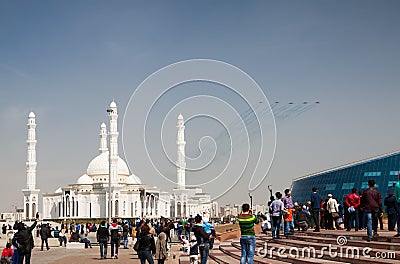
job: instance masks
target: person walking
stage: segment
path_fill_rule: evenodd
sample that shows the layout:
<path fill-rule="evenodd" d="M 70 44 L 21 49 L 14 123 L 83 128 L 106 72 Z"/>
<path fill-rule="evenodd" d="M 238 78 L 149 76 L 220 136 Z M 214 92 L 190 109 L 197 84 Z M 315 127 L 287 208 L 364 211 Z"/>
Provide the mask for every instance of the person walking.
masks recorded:
<path fill-rule="evenodd" d="M 109 237 L 109 233 L 105 221 L 102 221 L 100 224 L 99 228 L 97 230 L 96 236 L 98 243 L 99 241 L 100 253 L 100 258 L 102 259 L 106 259 L 107 257 L 107 246 Z"/>
<path fill-rule="evenodd" d="M 282 201 L 281 202 L 282 194 L 278 191 L 275 195 L 277 199 L 272 202 L 269 207 L 270 212 L 272 220 L 271 223 L 272 239 L 276 239 L 274 238 L 280 239 L 280 230 L 283 212 L 284 210 L 284 205 Z"/>
<path fill-rule="evenodd" d="M 312 189 L 312 193 L 310 198 L 311 206 L 311 210 L 312 218 L 314 222 L 315 227 L 314 232 L 320 232 L 320 204 L 322 200 L 317 191 L 318 191 L 316 187 L 313 187 Z"/>
<path fill-rule="evenodd" d="M 387 195 L 387 196 L 384 201 L 384 206 L 386 207 L 386 211 L 388 218 L 388 230 L 391 231 L 395 231 L 396 221 L 396 216 L 399 210 L 396 197 L 394 195 L 394 191 L 392 188 L 388 190 Z"/>
<path fill-rule="evenodd" d="M 394 189 L 394 196 L 396 197 L 398 205 L 398 207 L 400 210 L 400 172 L 398 175 L 398 179 L 399 181 L 395 184 Z M 397 235 L 396 233 L 395 237 L 400 237 L 400 211 L 399 209 L 397 212 Z"/>
<path fill-rule="evenodd" d="M 346 224 L 346 231 L 350 231 L 352 227 L 353 221 L 354 223 L 354 227 L 357 232 L 359 228 L 359 214 L 360 198 L 358 194 L 357 193 L 357 189 L 353 188 L 351 193 L 346 196 L 345 202 L 347 213 L 345 218 Z"/>
<path fill-rule="evenodd" d="M 124 244 L 124 249 L 128 249 L 128 241 L 129 227 L 127 222 L 125 222 L 122 228 L 123 229 L 122 233 Z"/>
<path fill-rule="evenodd" d="M 364 191 L 361 200 L 361 207 L 365 210 L 367 221 L 367 241 L 370 242 L 373 236 L 378 236 L 378 215 L 382 215 L 382 198 L 380 192 L 374 188 L 376 184 L 372 178 L 368 183 L 369 188 Z"/>
<path fill-rule="evenodd" d="M 258 218 L 252 214 L 251 209 L 249 204 L 246 203 L 242 205 L 242 213 L 238 215 L 237 219 L 239 223 L 241 234 L 240 240 L 241 250 L 241 258 L 240 263 L 243 264 L 247 263 L 252 264 L 254 257 L 256 244 L 255 235 L 254 224 L 258 224 L 259 222 Z"/>
<path fill-rule="evenodd" d="M 12 240 L 12 244 L 17 248 L 18 254 L 18 264 L 23 264 L 25 258 L 25 264 L 30 264 L 31 257 L 31 253 L 34 246 L 34 244 L 32 232 L 35 228 L 37 224 L 37 220 L 35 220 L 33 224 L 29 227 L 25 227 L 25 225 L 21 222 L 20 221 L 17 225 L 17 230 L 18 230 L 14 235 L 13 239 Z"/>
<path fill-rule="evenodd" d="M 154 261 L 152 255 L 156 253 L 156 249 L 153 235 L 150 234 L 150 229 L 148 225 L 144 224 L 141 228 L 140 233 L 140 237 L 138 237 L 139 241 L 138 256 L 140 260 L 141 264 L 145 264 L 147 259 L 149 264 L 154 264 Z"/>
<path fill-rule="evenodd" d="M 165 261 L 167 257 L 167 241 L 166 239 L 167 235 L 163 232 L 161 232 L 158 236 L 158 238 L 155 246 L 156 248 L 155 260 L 156 258 L 158 262 L 158 264 L 164 264 Z"/>
<path fill-rule="evenodd" d="M 328 217 L 329 223 L 329 229 L 333 230 L 334 229 L 333 225 L 333 221 L 335 223 L 335 227 L 338 231 L 339 230 L 341 229 L 338 222 L 339 214 L 339 209 L 338 204 L 336 199 L 334 199 L 332 194 L 328 194 L 328 197 L 327 206 L 329 218 Z"/>
<path fill-rule="evenodd" d="M 41 251 L 43 251 L 43 247 L 45 242 L 47 250 L 51 249 L 50 248 L 48 244 L 48 239 L 51 235 L 50 230 L 48 224 L 42 224 L 41 227 L 40 231 L 41 243 Z"/>
<path fill-rule="evenodd" d="M 201 264 L 206 264 L 207 262 L 208 257 L 209 253 L 209 245 L 210 235 L 206 233 L 206 232 L 203 227 L 203 223 L 202 218 L 200 215 L 196 215 L 194 219 L 195 224 L 192 228 L 193 233 L 196 237 L 197 242 L 199 245 L 200 256 Z"/>
<path fill-rule="evenodd" d="M 119 259 L 118 258 L 118 251 L 120 243 L 121 236 L 123 231 L 122 227 L 117 223 L 117 219 L 113 219 L 113 223 L 109 226 L 110 242 L 111 246 L 111 258 Z"/>

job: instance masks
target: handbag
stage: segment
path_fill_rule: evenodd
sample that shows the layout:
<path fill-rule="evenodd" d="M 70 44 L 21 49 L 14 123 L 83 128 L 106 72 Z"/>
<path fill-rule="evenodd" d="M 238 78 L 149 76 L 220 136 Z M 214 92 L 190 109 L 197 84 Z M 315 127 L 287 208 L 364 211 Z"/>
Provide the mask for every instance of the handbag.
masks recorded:
<path fill-rule="evenodd" d="M 335 219 L 339 218 L 340 217 L 338 213 L 336 212 L 332 212 L 332 218 Z"/>
<path fill-rule="evenodd" d="M 140 239 L 138 238 L 135 243 L 133 247 L 133 249 L 137 252 L 139 249 L 140 243 Z"/>

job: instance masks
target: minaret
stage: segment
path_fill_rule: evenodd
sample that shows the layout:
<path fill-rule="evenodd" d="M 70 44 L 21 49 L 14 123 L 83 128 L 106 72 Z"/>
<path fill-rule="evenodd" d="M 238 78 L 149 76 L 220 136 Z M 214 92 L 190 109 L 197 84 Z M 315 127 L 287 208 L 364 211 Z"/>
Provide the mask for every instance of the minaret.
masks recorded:
<path fill-rule="evenodd" d="M 100 145 L 99 149 L 100 153 L 103 153 L 108 151 L 107 140 L 107 131 L 106 124 L 103 122 L 101 125 L 100 132 L 99 137 L 100 135 Z"/>
<path fill-rule="evenodd" d="M 40 190 L 36 188 L 36 168 L 37 164 L 36 159 L 36 142 L 37 144 L 36 135 L 36 120 L 34 112 L 30 112 L 28 118 L 28 137 L 26 142 L 28 146 L 27 153 L 26 172 L 27 178 L 27 182 L 26 189 L 23 189 L 22 191 L 24 195 L 24 203 L 25 220 L 34 219 L 38 210 L 38 194 Z"/>
<path fill-rule="evenodd" d="M 117 176 L 118 168 L 117 169 L 118 161 L 118 136 L 119 134 L 117 130 L 117 121 L 118 117 L 117 110 L 117 106 L 113 99 L 110 105 L 109 109 L 108 110 L 110 120 L 109 131 L 109 138 L 110 144 L 109 155 L 111 180 L 111 185 L 115 185 L 118 184 L 118 174 Z"/>
<path fill-rule="evenodd" d="M 177 170 L 177 188 L 180 189 L 185 189 L 185 170 L 186 166 L 185 157 L 185 144 L 186 144 L 184 135 L 184 131 L 185 127 L 184 124 L 184 120 L 182 114 L 179 114 L 178 118 L 177 129 L 177 164 L 176 162 Z"/>

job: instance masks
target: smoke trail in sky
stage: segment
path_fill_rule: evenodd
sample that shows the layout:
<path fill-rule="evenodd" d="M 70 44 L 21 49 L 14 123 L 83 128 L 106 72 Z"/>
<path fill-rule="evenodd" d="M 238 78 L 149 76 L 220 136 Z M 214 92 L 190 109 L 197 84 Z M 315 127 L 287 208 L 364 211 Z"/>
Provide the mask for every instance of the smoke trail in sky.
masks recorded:
<path fill-rule="evenodd" d="M 310 110 L 316 107 L 316 103 L 312 103 L 314 104 L 309 104 L 305 107 L 296 112 L 294 112 L 290 117 L 289 115 L 289 119 L 293 119 Z"/>
<path fill-rule="evenodd" d="M 298 112 L 303 111 L 301 110 L 307 106 L 308 105 L 303 103 L 303 104 L 294 105 L 293 107 L 286 109 L 286 111 L 281 112 L 275 116 L 276 118 L 280 120 L 284 120 L 289 118 L 294 115 Z"/>
<path fill-rule="evenodd" d="M 239 114 L 240 118 L 239 117 L 228 125 L 228 129 L 241 129 L 245 128 L 250 138 L 253 138 L 259 136 L 259 132 L 256 115 L 261 119 L 272 113 L 271 110 L 274 113 L 275 120 L 279 122 L 291 120 L 309 111 L 315 107 L 319 102 L 305 103 L 298 104 L 290 103 L 283 105 L 278 105 L 281 103 L 275 102 L 271 104 L 271 108 L 267 107 L 261 103 L 252 108 L 249 108 L 243 112 Z M 229 156 L 230 146 L 220 148 L 221 154 L 225 156 Z M 224 130 L 219 133 L 219 135 L 215 138 L 217 142 L 222 141 L 226 135 L 226 131 Z M 244 139 L 240 141 L 244 144 L 246 143 Z M 238 137 L 229 139 L 234 141 Z"/>

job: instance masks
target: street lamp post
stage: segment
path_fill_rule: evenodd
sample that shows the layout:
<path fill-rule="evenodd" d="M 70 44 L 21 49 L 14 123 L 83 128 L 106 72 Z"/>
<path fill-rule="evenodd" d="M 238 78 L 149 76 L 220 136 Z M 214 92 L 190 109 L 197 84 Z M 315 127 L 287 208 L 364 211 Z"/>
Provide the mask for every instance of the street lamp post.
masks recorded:
<path fill-rule="evenodd" d="M 108 219 L 109 223 L 111 223 L 112 213 L 112 195 L 111 178 L 111 149 L 110 138 L 108 138 L 108 151 L 109 173 L 109 194 L 108 201 L 109 199 L 108 206 Z M 113 111 L 110 107 L 108 110 L 107 108 L 107 113 L 111 114 Z"/>
<path fill-rule="evenodd" d="M 109 211 L 108 209 L 109 213 L 109 223 L 111 223 L 112 207 L 112 195 L 111 178 L 111 159 L 110 150 L 109 153 Z"/>

